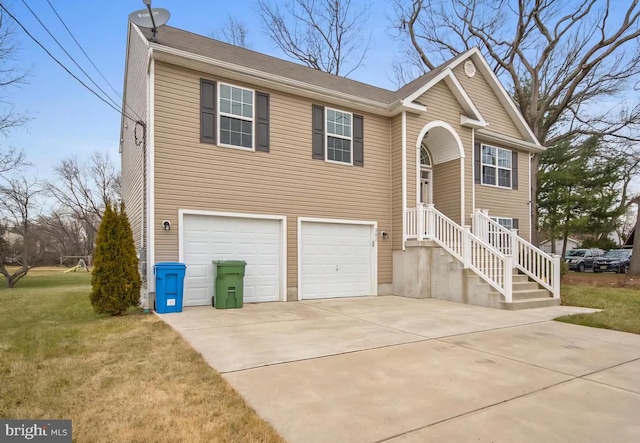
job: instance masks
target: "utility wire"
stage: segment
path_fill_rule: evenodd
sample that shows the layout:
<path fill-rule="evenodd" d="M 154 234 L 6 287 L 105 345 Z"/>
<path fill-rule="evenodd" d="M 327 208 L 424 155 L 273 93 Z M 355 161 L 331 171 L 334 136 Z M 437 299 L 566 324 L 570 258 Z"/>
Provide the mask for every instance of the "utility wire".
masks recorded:
<path fill-rule="evenodd" d="M 118 98 L 123 99 L 119 92 L 115 89 L 103 74 L 90 57 L 76 38 L 70 29 L 66 24 L 53 5 L 49 0 L 46 0 L 48 4 L 76 44 L 98 73 L 116 95 Z M 142 120 L 135 110 L 130 107 L 126 102 L 125 105 L 138 119 Z"/>
<path fill-rule="evenodd" d="M 0 8 L 5 11 L 34 42 L 52 59 L 70 75 L 99 99 L 124 117 L 144 127 L 146 123 L 136 120 L 108 101 L 101 96 L 74 74 L 48 50 L 46 48 L 40 41 L 36 39 L 14 15 L 0 2 Z"/>
<path fill-rule="evenodd" d="M 62 50 L 71 60 L 75 65 L 100 92 L 109 100 L 116 106 L 119 107 L 119 104 L 108 95 L 92 78 L 79 64 L 52 33 L 42 21 L 39 17 L 30 7 L 25 0 L 22 0 L 22 2 L 33 16 L 49 35 Z"/>

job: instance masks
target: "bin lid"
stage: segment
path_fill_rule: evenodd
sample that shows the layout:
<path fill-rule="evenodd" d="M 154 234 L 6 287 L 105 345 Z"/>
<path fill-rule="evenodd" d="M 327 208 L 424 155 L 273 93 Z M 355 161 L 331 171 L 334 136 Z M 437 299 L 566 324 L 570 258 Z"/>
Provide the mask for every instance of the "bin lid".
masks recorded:
<path fill-rule="evenodd" d="M 184 263 L 176 262 L 159 262 L 154 265 L 154 267 L 158 269 L 167 268 L 186 268 L 186 266 Z"/>
<path fill-rule="evenodd" d="M 246 261 L 242 260 L 213 260 L 213 264 L 214 264 L 219 267 L 244 266 L 246 266 Z"/>

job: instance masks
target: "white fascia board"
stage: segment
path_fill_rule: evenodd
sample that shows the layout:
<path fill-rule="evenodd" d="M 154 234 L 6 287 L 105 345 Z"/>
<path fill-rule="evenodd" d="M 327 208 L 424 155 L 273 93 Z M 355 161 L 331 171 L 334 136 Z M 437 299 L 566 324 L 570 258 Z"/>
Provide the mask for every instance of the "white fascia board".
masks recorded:
<path fill-rule="evenodd" d="M 460 117 L 460 125 L 466 127 L 476 129 L 480 129 L 488 127 L 486 121 L 473 119 L 467 116 L 468 115 L 461 114 Z"/>
<path fill-rule="evenodd" d="M 480 129 L 476 131 L 477 136 L 483 141 L 486 141 L 492 143 L 496 143 L 504 147 L 518 149 L 528 151 L 534 153 L 545 151 L 547 149 L 538 143 L 536 144 L 510 136 L 498 133 L 489 130 L 485 129 Z"/>
<path fill-rule="evenodd" d="M 527 138 L 529 142 L 536 145 L 541 148 L 543 147 L 539 142 L 512 99 L 505 89 L 500 81 L 489 65 L 485 58 L 477 47 L 475 47 L 468 51 L 466 55 L 458 59 L 449 66 L 452 70 L 472 56 L 478 62 L 479 66 L 486 78 L 488 77 L 491 81 L 488 82 L 490 86 L 507 112 L 523 135 Z"/>
<path fill-rule="evenodd" d="M 322 101 L 327 101 L 344 107 L 368 112 L 376 115 L 389 116 L 399 113 L 397 103 L 389 104 L 343 93 L 285 77 L 234 64 L 169 47 L 151 43 L 154 53 L 155 60 L 189 68 L 214 75 L 217 75 L 300 96 Z"/>
<path fill-rule="evenodd" d="M 416 100 L 426 92 L 431 89 L 434 85 L 438 83 L 448 75 L 448 72 L 452 72 L 447 68 L 426 83 L 424 85 L 402 100 L 403 104 L 409 104 Z"/>
<path fill-rule="evenodd" d="M 414 101 L 440 82 L 444 80 L 458 102 L 471 120 L 479 122 L 480 125 L 486 126 L 486 122 L 473 102 L 449 67 L 448 67 L 420 88 L 407 97 L 402 100 L 403 106 L 410 110 L 414 109 L 426 112 L 426 106 L 422 105 L 417 105 Z"/>
<path fill-rule="evenodd" d="M 477 108 L 451 69 L 447 69 L 448 74 L 445 78 L 445 81 L 456 98 L 465 111 L 471 118 L 476 120 L 486 126 L 486 122 Z"/>

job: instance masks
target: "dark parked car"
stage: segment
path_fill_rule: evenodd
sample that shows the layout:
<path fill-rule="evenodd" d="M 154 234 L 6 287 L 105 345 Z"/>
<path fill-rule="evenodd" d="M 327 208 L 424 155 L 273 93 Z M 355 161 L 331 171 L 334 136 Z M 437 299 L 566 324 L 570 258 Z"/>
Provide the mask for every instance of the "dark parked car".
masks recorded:
<path fill-rule="evenodd" d="M 595 259 L 594 264 L 594 272 L 615 272 L 623 274 L 627 273 L 631 259 L 632 249 L 616 249 L 607 251 L 604 255 Z"/>
<path fill-rule="evenodd" d="M 572 249 L 567 252 L 565 256 L 565 260 L 570 270 L 574 270 L 579 272 L 583 272 L 587 269 L 592 269 L 594 264 L 594 258 L 604 255 L 604 251 L 600 249 Z"/>

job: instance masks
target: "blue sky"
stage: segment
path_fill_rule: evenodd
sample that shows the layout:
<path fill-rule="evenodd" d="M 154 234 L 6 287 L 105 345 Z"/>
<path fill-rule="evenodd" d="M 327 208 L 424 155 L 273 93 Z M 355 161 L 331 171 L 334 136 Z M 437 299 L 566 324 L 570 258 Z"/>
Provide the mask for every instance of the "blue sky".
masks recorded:
<path fill-rule="evenodd" d="M 44 53 L 22 30 L 15 26 L 15 38 L 18 48 L 14 58 L 14 65 L 31 68 L 27 84 L 3 90 L 1 99 L 15 106 L 17 111 L 27 113 L 32 118 L 25 127 L 12 130 L 6 137 L 0 136 L 0 144 L 26 150 L 28 158 L 35 168 L 39 178 L 50 178 L 54 164 L 76 153 L 80 159 L 94 151 L 107 151 L 119 166 L 118 144 L 120 120 L 119 114 L 100 101 L 69 75 Z M 142 0 L 50 0 L 56 9 L 90 57 L 117 91 L 122 92 L 128 14 L 144 7 Z M 152 6 L 166 8 L 172 13 L 168 25 L 208 36 L 232 15 L 247 25 L 252 49 L 277 56 L 284 57 L 262 33 L 254 0 L 238 0 L 229 2 L 193 0 L 153 0 Z M 368 27 L 372 31 L 370 48 L 363 66 L 350 77 L 355 79 L 394 90 L 390 68 L 392 60 L 396 57 L 398 43 L 392 38 L 387 17 L 393 14 L 392 2 L 376 1 L 371 9 Z M 84 57 L 53 12 L 46 0 L 25 0 L 67 50 L 104 90 L 120 101 Z M 43 45 L 76 74 L 83 76 L 31 14 L 21 0 L 1 1 Z"/>

